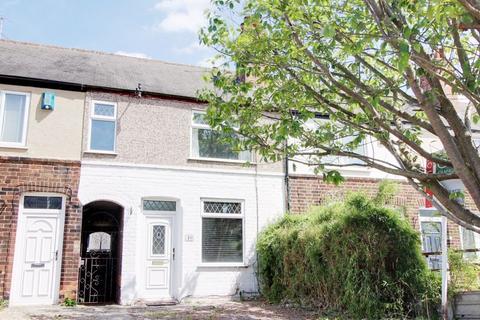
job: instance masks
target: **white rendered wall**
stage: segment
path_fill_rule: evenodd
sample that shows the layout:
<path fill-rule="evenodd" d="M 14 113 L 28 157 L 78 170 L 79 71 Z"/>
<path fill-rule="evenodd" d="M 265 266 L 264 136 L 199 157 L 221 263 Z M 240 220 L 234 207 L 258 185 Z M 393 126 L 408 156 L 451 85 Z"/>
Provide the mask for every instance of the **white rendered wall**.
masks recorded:
<path fill-rule="evenodd" d="M 121 291 L 121 304 L 129 304 L 136 300 L 145 298 L 144 281 L 145 260 L 140 257 L 145 247 L 144 236 L 146 232 L 144 216 L 141 205 L 143 198 L 154 197 L 164 197 L 178 200 L 176 223 L 176 257 L 173 269 L 173 296 L 178 299 L 189 296 L 228 295 L 235 294 L 238 290 L 255 291 L 257 283 L 254 276 L 255 244 L 257 232 L 283 214 L 285 209 L 283 174 L 277 173 L 261 173 L 256 176 L 253 169 L 249 171 L 217 170 L 174 167 L 136 166 L 129 164 L 116 164 L 84 161 L 82 165 L 79 194 L 82 205 L 98 200 L 108 200 L 123 205 L 125 214 L 124 221 Z M 239 199 L 244 201 L 244 247 L 245 267 L 201 267 L 201 198 Z M 186 235 L 193 235 L 193 241 L 187 241 Z M 257 204 L 258 206 L 258 228 L 257 225 Z"/>

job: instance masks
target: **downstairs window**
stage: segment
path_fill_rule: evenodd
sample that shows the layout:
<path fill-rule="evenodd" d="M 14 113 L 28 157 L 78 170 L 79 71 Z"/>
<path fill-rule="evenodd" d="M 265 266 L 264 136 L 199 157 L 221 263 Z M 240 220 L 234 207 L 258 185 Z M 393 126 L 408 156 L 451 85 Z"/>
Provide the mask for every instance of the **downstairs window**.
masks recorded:
<path fill-rule="evenodd" d="M 206 201 L 202 201 L 202 263 L 243 263 L 243 203 L 236 201 Z"/>

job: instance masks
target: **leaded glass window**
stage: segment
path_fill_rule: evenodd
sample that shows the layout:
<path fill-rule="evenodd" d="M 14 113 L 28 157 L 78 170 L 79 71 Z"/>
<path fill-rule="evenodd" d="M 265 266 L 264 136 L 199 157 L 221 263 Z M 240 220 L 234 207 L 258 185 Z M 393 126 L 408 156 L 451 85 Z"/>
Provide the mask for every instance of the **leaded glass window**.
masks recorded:
<path fill-rule="evenodd" d="M 242 202 L 234 201 L 203 201 L 202 226 L 202 261 L 205 263 L 243 263 L 243 221 Z"/>
<path fill-rule="evenodd" d="M 149 211 L 176 211 L 176 201 L 156 200 L 144 200 L 143 203 L 143 209 Z"/>
<path fill-rule="evenodd" d="M 241 212 L 241 203 L 237 202 L 226 202 L 208 201 L 204 201 L 204 212 L 207 213 L 233 214 L 240 214 Z"/>
<path fill-rule="evenodd" d="M 152 229 L 152 255 L 164 255 L 165 253 L 166 230 L 166 227 L 163 225 L 154 225 Z"/>

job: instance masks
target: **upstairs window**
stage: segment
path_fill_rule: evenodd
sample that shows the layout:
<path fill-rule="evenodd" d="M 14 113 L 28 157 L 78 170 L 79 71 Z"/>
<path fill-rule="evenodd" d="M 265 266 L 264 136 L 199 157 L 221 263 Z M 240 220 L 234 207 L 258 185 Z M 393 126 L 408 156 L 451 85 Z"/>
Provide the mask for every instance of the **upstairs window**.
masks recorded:
<path fill-rule="evenodd" d="M 360 159 L 351 157 L 339 156 L 329 155 L 331 156 L 326 156 L 322 158 L 322 163 L 334 165 L 354 165 L 359 164 L 361 165 L 365 163 Z M 367 141 L 364 141 L 357 146 L 353 150 L 348 150 L 345 146 L 352 142 L 356 138 L 353 136 L 341 137 L 343 138 L 338 139 L 339 141 L 340 150 L 345 151 L 349 151 L 362 156 L 368 156 L 367 147 Z"/>
<path fill-rule="evenodd" d="M 194 158 L 217 159 L 247 161 L 251 161 L 251 151 L 245 151 L 235 150 L 233 146 L 223 140 L 226 136 L 226 134 L 213 130 L 208 124 L 205 119 L 205 113 L 201 112 L 193 112 L 192 125 L 192 155 Z"/>
<path fill-rule="evenodd" d="M 26 141 L 26 134 L 28 114 L 29 99 L 29 95 L 25 93 L 9 92 L 0 92 L 1 97 L 0 106 L 0 144 L 10 146 L 24 146 Z"/>
<path fill-rule="evenodd" d="M 92 151 L 111 152 L 115 151 L 117 106 L 113 103 L 101 102 L 94 102 L 91 109 L 90 126 L 90 134 L 89 149 Z"/>

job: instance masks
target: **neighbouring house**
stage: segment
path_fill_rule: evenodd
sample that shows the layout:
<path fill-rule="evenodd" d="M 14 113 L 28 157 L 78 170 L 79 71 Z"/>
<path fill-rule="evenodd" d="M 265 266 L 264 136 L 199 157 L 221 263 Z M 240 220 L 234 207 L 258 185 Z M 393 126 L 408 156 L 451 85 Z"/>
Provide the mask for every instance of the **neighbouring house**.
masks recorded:
<path fill-rule="evenodd" d="M 0 297 L 9 298 L 12 304 L 42 304 L 55 302 L 59 294 L 77 289 L 78 251 L 80 246 L 81 208 L 78 198 L 78 189 L 80 176 L 81 144 L 83 126 L 81 120 L 84 114 L 85 92 L 69 90 L 68 86 L 52 85 L 53 81 L 44 81 L 33 79 L 35 74 L 36 56 L 32 55 L 30 65 L 22 65 L 27 58 L 13 43 L 1 42 L 0 55 L 0 238 Z M 32 77 L 21 73 L 30 69 Z M 41 75 L 43 71 L 39 69 L 37 75 Z"/>
<path fill-rule="evenodd" d="M 96 52 L 0 40 L 0 86 L 2 97 L 0 108 L 2 140 L 0 147 L 0 198 L 4 204 L 1 216 L 2 238 L 1 255 L 3 280 L 0 293 L 14 305 L 55 303 L 64 297 L 76 298 L 81 303 L 115 303 L 130 304 L 139 301 L 167 301 L 192 296 L 227 295 L 257 291 L 255 256 L 255 239 L 263 227 L 285 212 L 285 191 L 283 163 L 262 163 L 254 153 L 236 151 L 220 140 L 219 134 L 210 129 L 203 118 L 206 105 L 196 98 L 197 91 L 206 85 L 202 77 L 208 70 L 203 68 Z M 48 108 L 43 103 L 55 96 L 55 103 Z"/>
<path fill-rule="evenodd" d="M 299 157 L 300 162 L 296 162 L 294 157 L 288 164 L 288 207 L 291 212 L 305 212 L 310 206 L 324 204 L 329 201 L 343 199 L 348 192 L 360 191 L 372 196 L 377 193 L 381 182 L 387 179 L 394 181 L 398 184 L 398 191 L 388 204 L 399 209 L 414 228 L 419 231 L 422 244 L 422 249 L 426 255 L 429 268 L 437 270 L 441 268 L 441 256 L 437 254 L 430 254 L 441 252 L 441 232 L 442 220 L 440 215 L 434 207 L 403 178 L 382 172 L 376 169 L 354 165 L 362 161 L 350 158 L 329 156 L 324 163 L 334 163 L 344 166 L 338 169 L 347 180 L 338 186 L 324 182 L 321 175 L 317 175 L 312 167 L 304 164 L 309 162 L 309 157 Z M 448 246 L 454 249 L 480 249 L 480 234 L 475 233 L 448 220 L 447 227 L 448 236 L 447 241 Z M 390 163 L 397 163 L 391 154 L 377 142 L 369 138 L 354 152 Z M 423 140 L 425 149 L 434 152 L 440 151 L 442 147 L 439 141 L 434 141 L 433 137 L 425 136 Z M 460 111 L 464 110 L 468 102 L 460 96 L 451 95 L 451 99 Z M 465 252 L 465 257 L 476 262 L 480 262 L 480 250 L 477 252 Z M 473 201 L 467 193 L 465 200 L 465 205 L 473 210 L 477 211 Z M 317 121 L 325 121 L 321 119 Z M 312 123 L 308 125 L 316 125 Z"/>

